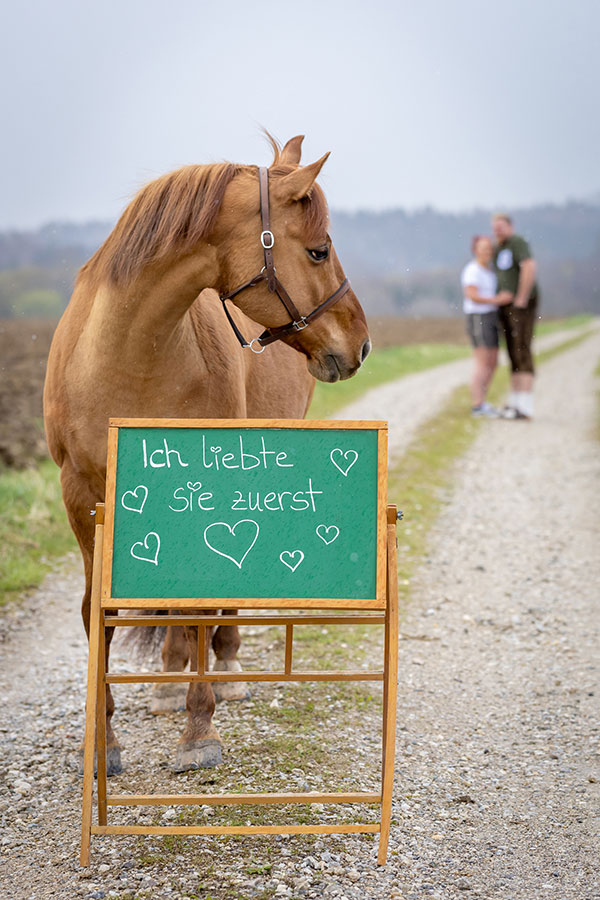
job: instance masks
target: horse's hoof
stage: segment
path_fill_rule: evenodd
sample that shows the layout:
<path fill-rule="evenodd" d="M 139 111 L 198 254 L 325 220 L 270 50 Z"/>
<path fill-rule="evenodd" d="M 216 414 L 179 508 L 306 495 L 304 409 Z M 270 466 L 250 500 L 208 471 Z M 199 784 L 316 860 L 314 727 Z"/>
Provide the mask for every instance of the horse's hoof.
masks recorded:
<path fill-rule="evenodd" d="M 220 682 L 212 682 L 213 693 L 217 702 L 226 701 L 241 701 L 250 699 L 251 694 L 247 683 L 243 682 Z M 217 659 L 214 664 L 213 671 L 218 671 L 241 672 L 242 668 L 238 660 L 221 660 Z"/>
<path fill-rule="evenodd" d="M 115 745 L 107 749 L 107 777 L 121 774 L 123 770 L 121 760 L 121 754 L 120 747 Z M 78 752 L 79 762 L 79 774 L 83 776 L 84 770 L 84 751 L 81 747 Z M 97 756 L 94 752 L 94 776 L 97 777 Z"/>
<path fill-rule="evenodd" d="M 116 775 L 121 774 L 122 770 L 121 755 L 120 746 L 113 746 L 107 749 L 107 759 L 106 763 L 107 771 L 107 778 Z"/>
<path fill-rule="evenodd" d="M 155 715 L 160 715 L 178 711 L 185 710 L 188 685 L 179 683 L 160 683 L 155 685 L 152 696 L 150 708 L 150 712 Z"/>
<path fill-rule="evenodd" d="M 194 769 L 203 768 L 211 768 L 219 765 L 222 761 L 222 745 L 220 741 L 213 738 L 207 738 L 209 739 L 193 741 L 180 745 L 177 749 L 176 759 L 174 769 L 175 772 L 183 772 Z"/>

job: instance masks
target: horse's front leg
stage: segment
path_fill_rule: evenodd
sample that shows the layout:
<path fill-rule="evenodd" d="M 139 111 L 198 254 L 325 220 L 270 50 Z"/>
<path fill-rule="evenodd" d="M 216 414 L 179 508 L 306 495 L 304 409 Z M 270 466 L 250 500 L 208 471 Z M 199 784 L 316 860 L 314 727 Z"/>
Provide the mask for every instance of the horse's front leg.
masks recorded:
<path fill-rule="evenodd" d="M 222 625 L 217 628 L 213 637 L 212 644 L 216 657 L 213 671 L 220 672 L 226 671 L 237 673 L 243 671 L 237 657 L 241 641 L 237 625 Z M 249 699 L 250 693 L 247 682 L 234 681 L 232 682 L 217 682 L 212 685 L 216 701 L 239 701 Z M 223 616 L 237 615 L 237 610 L 223 610 Z"/>
<path fill-rule="evenodd" d="M 181 626 L 170 626 L 166 628 L 166 633 L 161 653 L 163 666 L 163 672 L 183 672 L 189 659 L 190 649 L 185 627 Z M 158 715 L 186 709 L 186 699 L 187 687 L 185 683 L 166 683 L 157 683 L 153 690 L 150 710 L 152 714 Z"/>
<path fill-rule="evenodd" d="M 184 732 L 178 743 L 175 766 L 175 771 L 180 772 L 198 768 L 209 768 L 220 764 L 222 760 L 222 742 L 219 734 L 212 721 L 215 707 L 215 699 L 211 684 L 207 682 L 191 682 L 187 691 L 186 706 L 188 719 Z M 197 670 L 198 630 L 196 626 L 185 626 L 185 632 L 188 643 L 192 670 Z M 208 643 L 212 629 L 206 628 L 206 639 Z"/>

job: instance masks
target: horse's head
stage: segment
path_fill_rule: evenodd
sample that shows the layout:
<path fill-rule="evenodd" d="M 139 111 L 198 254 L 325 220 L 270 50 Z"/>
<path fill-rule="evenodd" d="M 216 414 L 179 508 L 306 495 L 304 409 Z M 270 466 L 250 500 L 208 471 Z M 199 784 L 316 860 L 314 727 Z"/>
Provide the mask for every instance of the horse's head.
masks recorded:
<path fill-rule="evenodd" d="M 315 181 L 329 154 L 309 166 L 299 167 L 302 136 L 291 139 L 277 154 L 268 174 L 269 210 L 269 228 L 274 238 L 266 237 L 264 242 L 272 244 L 272 256 L 277 278 L 302 316 L 306 317 L 335 293 L 346 278 L 328 233 L 328 209 L 323 192 Z M 350 287 L 340 299 L 301 330 L 291 330 L 280 338 L 306 356 L 309 371 L 319 380 L 332 382 L 353 376 L 369 353 L 370 345 L 365 315 L 354 293 Z M 264 220 L 261 216 L 259 182 L 256 170 L 244 167 L 228 185 L 212 240 L 216 246 L 220 264 L 222 293 L 226 294 L 253 279 L 266 263 L 261 242 Z M 232 299 L 244 313 L 267 328 L 276 329 L 290 323 L 290 314 L 275 292 L 270 291 L 264 279 L 240 292 Z"/>

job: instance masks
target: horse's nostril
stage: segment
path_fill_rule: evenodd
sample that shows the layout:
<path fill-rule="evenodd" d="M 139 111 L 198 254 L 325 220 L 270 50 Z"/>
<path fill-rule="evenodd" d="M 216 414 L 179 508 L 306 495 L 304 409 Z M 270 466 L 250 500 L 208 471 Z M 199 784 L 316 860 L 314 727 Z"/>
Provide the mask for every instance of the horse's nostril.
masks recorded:
<path fill-rule="evenodd" d="M 361 365 L 365 361 L 369 354 L 371 349 L 371 343 L 368 338 L 364 343 L 361 350 L 361 358 L 360 356 Z"/>

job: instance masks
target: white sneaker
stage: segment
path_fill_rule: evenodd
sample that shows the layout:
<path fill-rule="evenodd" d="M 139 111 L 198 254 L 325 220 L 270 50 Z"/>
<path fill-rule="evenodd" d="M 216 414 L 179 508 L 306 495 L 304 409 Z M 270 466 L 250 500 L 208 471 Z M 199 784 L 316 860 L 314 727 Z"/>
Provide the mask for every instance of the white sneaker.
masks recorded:
<path fill-rule="evenodd" d="M 484 402 L 478 406 L 472 408 L 471 413 L 473 417 L 498 418 L 500 417 L 500 411 L 487 402 Z"/>

